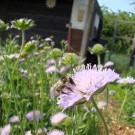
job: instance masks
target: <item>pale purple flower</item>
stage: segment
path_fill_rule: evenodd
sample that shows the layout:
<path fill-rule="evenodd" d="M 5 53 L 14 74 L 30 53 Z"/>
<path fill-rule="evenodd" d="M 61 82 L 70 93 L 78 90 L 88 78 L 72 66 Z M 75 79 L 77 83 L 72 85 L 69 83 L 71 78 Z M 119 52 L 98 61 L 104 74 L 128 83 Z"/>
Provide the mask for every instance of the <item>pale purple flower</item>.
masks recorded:
<path fill-rule="evenodd" d="M 27 79 L 29 77 L 25 74 L 22 74 L 22 78 L 23 77 Z"/>
<path fill-rule="evenodd" d="M 52 118 L 50 118 L 51 124 L 56 125 L 62 122 L 68 117 L 65 113 L 61 112 L 59 112 L 57 113 L 50 117 Z"/>
<path fill-rule="evenodd" d="M 41 114 L 41 112 L 37 110 L 33 111 L 32 111 L 26 114 L 26 118 L 30 121 L 34 120 L 38 121 L 40 119 L 45 115 L 43 114 Z"/>
<path fill-rule="evenodd" d="M 97 105 L 99 109 L 104 110 L 107 104 L 106 101 L 99 101 Z"/>
<path fill-rule="evenodd" d="M 135 79 L 132 77 L 128 77 L 124 78 L 120 78 L 117 82 L 117 83 L 124 84 L 135 84 Z"/>
<path fill-rule="evenodd" d="M 76 102 L 77 104 L 79 100 L 80 101 L 83 97 L 84 96 L 80 93 L 73 93 L 73 92 L 69 94 L 61 94 L 59 97 L 60 100 L 56 103 L 59 104 L 61 106 L 66 109 L 66 108 L 71 106 L 75 104 Z"/>
<path fill-rule="evenodd" d="M 28 72 L 29 71 L 22 69 L 24 68 L 19 68 L 18 71 L 22 73 L 27 74 Z"/>
<path fill-rule="evenodd" d="M 64 108 L 65 109 L 81 101 L 88 101 L 92 95 L 102 92 L 105 87 L 108 83 L 113 82 L 119 78 L 119 75 L 112 70 L 113 69 L 109 69 L 97 68 L 96 66 L 92 67 L 91 66 L 89 63 L 86 67 L 84 65 L 82 66 L 77 67 L 74 71 L 74 73 L 71 77 L 74 81 L 75 84 L 69 84 L 64 90 L 64 94 L 61 94 L 59 97 L 59 99 L 58 104 Z"/>
<path fill-rule="evenodd" d="M 65 135 L 64 132 L 57 129 L 55 129 L 47 133 L 47 135 Z"/>
<path fill-rule="evenodd" d="M 51 73 L 52 74 L 54 72 L 58 72 L 58 71 L 55 66 L 51 66 L 46 69 L 46 73 Z"/>
<path fill-rule="evenodd" d="M 111 61 L 107 61 L 104 65 L 105 68 L 113 66 L 115 64 Z"/>
<path fill-rule="evenodd" d="M 59 72 L 62 73 L 70 69 L 70 65 L 62 67 L 61 67 Z"/>
<path fill-rule="evenodd" d="M 55 64 L 55 60 L 53 59 L 49 59 L 51 60 L 48 60 L 46 64 L 49 66 Z"/>
<path fill-rule="evenodd" d="M 34 40 L 34 37 L 32 36 L 31 35 L 30 40 Z"/>
<path fill-rule="evenodd" d="M 20 60 L 19 58 L 19 63 L 23 63 L 21 62 L 25 61 L 25 58 L 21 58 Z"/>
<path fill-rule="evenodd" d="M 9 124 L 7 125 L 5 125 L 2 129 L 0 135 L 10 135 L 11 129 L 11 125 Z"/>
<path fill-rule="evenodd" d="M 19 122 L 19 117 L 15 115 L 11 117 L 10 117 L 9 121 L 10 123 L 14 123 Z"/>
<path fill-rule="evenodd" d="M 19 68 L 18 71 L 22 73 L 23 73 L 24 69 L 23 68 Z"/>

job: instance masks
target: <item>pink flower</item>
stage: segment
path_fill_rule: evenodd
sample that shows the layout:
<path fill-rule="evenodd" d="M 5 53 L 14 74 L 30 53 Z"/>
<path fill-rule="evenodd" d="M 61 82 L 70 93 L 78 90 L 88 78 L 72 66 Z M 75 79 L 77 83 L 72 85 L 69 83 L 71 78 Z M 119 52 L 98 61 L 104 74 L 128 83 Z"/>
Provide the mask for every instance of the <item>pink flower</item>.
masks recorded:
<path fill-rule="evenodd" d="M 10 135 L 11 129 L 11 128 L 10 124 L 6 125 L 2 128 L 0 135 Z"/>
<path fill-rule="evenodd" d="M 64 121 L 67 117 L 67 115 L 66 114 L 62 112 L 59 112 L 55 114 L 51 117 L 51 123 L 54 125 L 56 125 Z"/>
<path fill-rule="evenodd" d="M 19 117 L 15 115 L 11 117 L 10 117 L 9 121 L 10 123 L 14 123 L 19 122 Z"/>
<path fill-rule="evenodd" d="M 53 130 L 47 133 L 47 135 L 64 135 L 64 132 L 56 129 Z"/>
<path fill-rule="evenodd" d="M 73 105 L 79 103 L 77 102 L 87 101 L 89 100 L 91 96 L 97 93 L 99 93 L 103 91 L 105 87 L 108 83 L 113 82 L 119 78 L 119 75 L 112 70 L 111 69 L 107 69 L 99 68 L 99 69 L 95 66 L 93 67 L 92 68 L 90 64 L 85 67 L 84 65 L 82 66 L 77 67 L 74 71 L 74 74 L 70 77 L 73 79 L 74 83 L 75 84 L 70 84 L 64 89 L 64 93 L 59 96 L 59 100 L 57 104 L 58 104 L 64 108 L 65 109 Z"/>
<path fill-rule="evenodd" d="M 113 66 L 115 64 L 111 61 L 109 61 L 105 63 L 104 66 L 105 68 Z"/>

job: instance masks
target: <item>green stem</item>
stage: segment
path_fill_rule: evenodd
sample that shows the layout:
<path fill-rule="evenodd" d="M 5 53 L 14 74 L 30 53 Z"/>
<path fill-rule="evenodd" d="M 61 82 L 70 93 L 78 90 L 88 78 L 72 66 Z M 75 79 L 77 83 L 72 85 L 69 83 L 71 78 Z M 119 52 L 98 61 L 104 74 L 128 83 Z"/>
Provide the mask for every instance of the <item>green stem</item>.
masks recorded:
<path fill-rule="evenodd" d="M 16 61 L 13 68 L 12 75 L 14 75 L 14 71 L 19 60 L 19 58 L 22 52 L 24 46 L 25 38 L 25 32 L 26 31 L 22 30 L 22 44 L 19 52 L 19 56 Z"/>
<path fill-rule="evenodd" d="M 22 30 L 22 46 L 24 46 L 25 40 L 25 32 L 26 31 Z"/>
<path fill-rule="evenodd" d="M 105 111 L 105 116 L 107 113 L 108 106 L 109 100 L 109 91 L 107 86 L 106 93 L 106 101 L 107 103 Z"/>
<path fill-rule="evenodd" d="M 125 103 L 127 98 L 128 89 L 126 89 L 125 96 L 121 106 L 120 112 L 118 116 L 118 121 L 120 117 Z"/>
<path fill-rule="evenodd" d="M 108 128 L 104 118 L 97 105 L 96 104 L 96 103 L 93 97 L 91 97 L 92 102 L 98 113 L 98 114 L 100 117 L 104 125 L 106 133 L 106 135 L 109 135 L 108 130 Z"/>
<path fill-rule="evenodd" d="M 100 54 L 97 54 L 98 64 L 99 67 L 101 64 Z"/>

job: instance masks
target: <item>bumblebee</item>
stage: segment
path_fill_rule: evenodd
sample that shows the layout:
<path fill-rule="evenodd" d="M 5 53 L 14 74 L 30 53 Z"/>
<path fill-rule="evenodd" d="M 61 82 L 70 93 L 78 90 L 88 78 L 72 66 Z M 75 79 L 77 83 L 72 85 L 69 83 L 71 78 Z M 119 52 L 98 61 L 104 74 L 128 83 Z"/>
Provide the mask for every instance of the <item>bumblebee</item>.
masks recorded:
<path fill-rule="evenodd" d="M 73 86 L 74 85 L 75 87 L 75 82 L 74 81 L 71 77 L 67 76 L 63 77 L 55 84 L 53 88 L 56 95 L 57 93 L 57 95 L 64 94 L 68 94 L 65 92 L 65 88 L 71 91 L 73 91 L 70 86 L 72 85 Z"/>

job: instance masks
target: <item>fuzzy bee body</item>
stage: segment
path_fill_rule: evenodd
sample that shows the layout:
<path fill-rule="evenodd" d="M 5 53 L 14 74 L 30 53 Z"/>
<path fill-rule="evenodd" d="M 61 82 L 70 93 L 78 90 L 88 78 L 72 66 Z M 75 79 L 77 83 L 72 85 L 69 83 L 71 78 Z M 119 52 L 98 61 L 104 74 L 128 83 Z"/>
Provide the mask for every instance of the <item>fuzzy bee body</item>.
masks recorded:
<path fill-rule="evenodd" d="M 71 91 L 74 91 L 70 88 L 72 87 L 68 87 L 71 85 L 75 85 L 75 83 L 73 79 L 71 77 L 67 76 L 62 78 L 54 85 L 54 92 L 58 95 L 62 94 L 66 94 L 65 89 L 65 88 Z"/>

